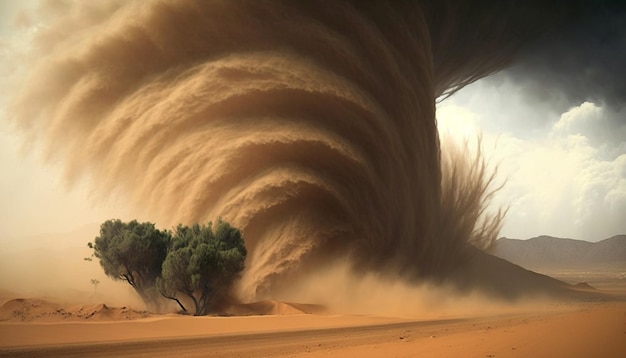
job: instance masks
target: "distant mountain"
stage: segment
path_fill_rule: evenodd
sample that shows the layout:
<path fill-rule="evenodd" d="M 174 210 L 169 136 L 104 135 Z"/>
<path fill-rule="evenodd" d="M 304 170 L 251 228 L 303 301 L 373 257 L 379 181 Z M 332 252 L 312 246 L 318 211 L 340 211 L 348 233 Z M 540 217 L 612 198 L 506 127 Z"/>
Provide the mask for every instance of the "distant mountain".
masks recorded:
<path fill-rule="evenodd" d="M 620 261 L 626 261 L 626 235 L 619 235 L 594 243 L 580 240 L 566 239 L 547 236 L 541 236 L 525 240 L 502 238 L 497 241 L 495 246 L 489 253 L 524 267 L 573 266 L 579 266 L 583 264 L 589 264 L 606 263 Z"/>

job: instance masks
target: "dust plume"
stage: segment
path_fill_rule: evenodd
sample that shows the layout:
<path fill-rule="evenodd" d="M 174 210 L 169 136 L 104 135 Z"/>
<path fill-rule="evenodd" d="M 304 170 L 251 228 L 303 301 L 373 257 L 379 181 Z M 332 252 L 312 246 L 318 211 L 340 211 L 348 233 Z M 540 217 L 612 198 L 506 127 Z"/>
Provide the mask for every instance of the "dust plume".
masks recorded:
<path fill-rule="evenodd" d="M 411 282 L 371 271 L 367 272 L 355 273 L 346 262 L 335 262 L 300 276 L 295 280 L 276 289 L 275 298 L 287 302 L 315 302 L 324 306 L 330 314 L 369 314 L 398 317 L 413 317 L 439 319 L 460 316 L 477 316 L 507 312 L 554 310 L 557 300 L 549 295 L 536 292 L 518 297 L 514 300 L 494 296 L 477 289 L 460 294 L 455 285 L 423 281 L 419 283 Z"/>
<path fill-rule="evenodd" d="M 39 144 L 49 160 L 62 162 L 70 184 L 88 179 L 101 200 L 113 193 L 127 199 L 137 212 L 164 227 L 222 217 L 243 230 L 249 253 L 240 291 L 244 300 L 272 293 L 286 278 L 321 267 L 333 260 L 348 260 L 356 270 L 383 271 L 411 279 L 445 276 L 461 264 L 471 243 L 484 249 L 495 240 L 503 214 L 484 215 L 494 180 L 480 157 L 466 159 L 464 150 L 441 152 L 436 126 L 434 101 L 509 64 L 519 48 L 568 15 L 556 4 L 540 9 L 510 1 L 490 1 L 479 9 L 452 1 L 394 1 L 376 2 L 346 1 L 156 1 L 43 2 L 40 11 L 28 14 L 37 27 L 21 67 L 28 77 L 19 80 L 19 89 L 7 114 L 29 139 Z"/>

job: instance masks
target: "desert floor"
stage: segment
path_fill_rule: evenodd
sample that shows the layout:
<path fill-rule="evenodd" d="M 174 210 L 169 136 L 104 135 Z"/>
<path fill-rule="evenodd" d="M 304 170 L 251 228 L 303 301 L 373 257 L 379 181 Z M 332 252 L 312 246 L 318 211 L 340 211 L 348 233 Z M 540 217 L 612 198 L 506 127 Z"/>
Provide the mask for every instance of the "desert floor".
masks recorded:
<path fill-rule="evenodd" d="M 43 298 L 18 298 L 5 292 L 0 295 L 0 356 L 23 357 L 92 357 L 105 356 L 266 357 L 499 357 L 626 357 L 626 292 L 622 280 L 609 283 L 604 280 L 603 292 L 611 292 L 612 299 L 562 302 L 541 300 L 515 302 L 493 309 L 436 310 L 412 315 L 376 315 L 338 314 L 321 311 L 317 306 L 291 304 L 274 301 L 265 301 L 238 307 L 238 316 L 191 317 L 174 314 L 154 315 L 124 307 L 108 307 L 102 304 L 82 305 L 65 305 Z"/>
<path fill-rule="evenodd" d="M 93 321 L 56 320 L 23 322 L 7 321 L 0 323 L 0 356 L 62 356 L 66 357 L 105 356 L 220 356 L 237 357 L 298 356 L 315 357 L 328 356 L 393 357 L 626 357 L 626 302 L 586 302 L 582 303 L 553 303 L 541 308 L 536 307 L 531 310 L 516 310 L 489 315 L 446 317 L 427 319 L 347 315 L 293 314 L 257 315 L 241 317 L 183 317 L 175 315 L 154 316 L 129 320 L 119 317 L 101 317 Z"/>

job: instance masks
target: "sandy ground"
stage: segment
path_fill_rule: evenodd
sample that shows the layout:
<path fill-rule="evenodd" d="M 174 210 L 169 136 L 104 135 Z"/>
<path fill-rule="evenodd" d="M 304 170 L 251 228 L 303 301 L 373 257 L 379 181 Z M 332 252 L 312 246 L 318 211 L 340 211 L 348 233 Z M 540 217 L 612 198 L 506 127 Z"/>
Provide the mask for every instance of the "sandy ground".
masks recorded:
<path fill-rule="evenodd" d="M 404 314 L 401 309 L 390 309 L 387 314 L 367 315 L 331 313 L 319 306 L 272 301 L 264 301 L 230 307 L 229 316 L 195 317 L 174 314 L 156 315 L 129 307 L 106 305 L 101 303 L 77 304 L 76 300 L 37 296 L 29 298 L 0 290 L 0 357 L 94 357 L 103 356 L 148 357 L 161 356 L 208 357 L 511 357 L 626 357 L 626 289 L 623 266 L 616 270 L 600 275 L 596 272 L 554 272 L 573 282 L 588 282 L 602 288 L 603 295 L 585 295 L 582 301 L 557 301 L 537 298 L 503 304 L 488 298 L 457 297 L 451 304 Z M 394 304 L 401 308 L 409 297 L 393 290 L 395 301 L 383 302 L 383 306 Z M 585 292 L 600 292 L 584 286 Z M 411 291 L 412 296 L 423 291 Z"/>
<path fill-rule="evenodd" d="M 626 302 L 555 303 L 489 314 L 442 316 L 429 318 L 315 314 L 303 314 L 292 306 L 284 307 L 279 302 L 265 302 L 265 308 L 271 306 L 275 314 L 238 317 L 185 317 L 172 314 L 146 317 L 124 317 L 121 308 L 109 308 L 95 307 L 81 308 L 89 315 L 89 309 L 97 311 L 88 317 L 39 316 L 30 321 L 6 320 L 0 322 L 0 356 L 62 356 L 66 357 L 101 356 L 184 356 L 265 357 L 269 356 L 300 357 L 344 356 L 377 357 L 626 357 Z M 3 304 L 4 312 L 8 302 L 14 310 L 18 303 L 9 300 Z M 39 302 L 39 315 L 45 309 L 46 302 Z"/>

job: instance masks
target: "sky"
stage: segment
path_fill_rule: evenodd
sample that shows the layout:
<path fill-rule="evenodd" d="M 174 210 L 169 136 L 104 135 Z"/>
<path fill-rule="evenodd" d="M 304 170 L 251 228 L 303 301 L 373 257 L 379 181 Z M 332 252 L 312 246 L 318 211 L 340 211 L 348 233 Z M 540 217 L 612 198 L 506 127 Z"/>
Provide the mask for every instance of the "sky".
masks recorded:
<path fill-rule="evenodd" d="M 89 224 L 98 223 L 114 217 L 124 218 L 126 212 L 122 203 L 111 201 L 105 204 L 96 204 L 90 199 L 92 195 L 86 185 L 82 184 L 70 188 L 65 181 L 62 168 L 54 163 L 44 163 L 44 158 L 25 143 L 24 139 L 8 121 L 2 107 L 6 105 L 10 92 L 2 90 L 0 94 L 0 174 L 0 230 L 0 242 L 9 243 L 16 239 L 29 238 L 43 234 L 71 232 Z M 20 11 L 35 6 L 36 1 L 32 0 L 18 1 L 0 0 L 0 88 L 4 87 L 6 79 L 9 75 L 7 63 L 16 46 L 24 45 L 15 37 L 35 29 L 25 30 L 15 23 Z"/>
<path fill-rule="evenodd" d="M 438 104 L 438 120 L 440 133 L 462 140 L 475 141 L 479 134 L 482 138 L 483 153 L 492 166 L 499 166 L 496 182 L 505 184 L 495 197 L 490 210 L 500 207 L 509 208 L 500 236 L 522 239 L 545 235 L 595 241 L 626 232 L 626 136 L 626 106 L 622 106 L 623 86 L 619 70 L 620 60 L 605 61 L 621 57 L 606 49 L 617 48 L 623 57 L 624 47 L 615 46 L 615 40 L 601 32 L 608 45 L 592 41 L 581 44 L 568 37 L 558 39 L 560 47 L 539 43 L 536 49 L 530 49 L 521 65 L 477 82 Z M 0 111 L 0 196 L 0 242 L 47 233 L 69 232 L 87 224 L 98 223 L 114 217 L 129 219 L 123 201 L 93 202 L 87 185 L 81 184 L 69 188 L 63 180 L 63 169 L 54 163 L 43 164 L 43 158 L 23 145 L 23 139 L 2 116 Z M 15 1 L 0 0 L 0 62 L 5 61 L 11 50 L 7 41 L 12 23 L 9 19 L 17 12 Z M 566 61 L 554 51 L 565 53 L 578 52 Z M 7 99 L 7 92 L 0 92 L 0 107 Z M 593 38 L 599 33 L 585 33 Z M 597 66 L 597 58 L 601 59 L 602 66 Z M 599 67 L 605 71 L 593 71 Z"/>
<path fill-rule="evenodd" d="M 500 236 L 522 239 L 543 235 L 597 241 L 626 232 L 626 224 L 623 219 L 626 212 L 626 125 L 612 123 L 615 115 L 625 116 L 626 112 L 616 114 L 599 104 L 585 101 L 559 112 L 547 104 L 541 105 L 527 100 L 518 85 L 498 74 L 497 78 L 478 81 L 438 105 L 439 130 L 442 135 L 451 135 L 459 141 L 467 140 L 475 143 L 478 134 L 482 137 L 483 153 L 491 165 L 499 167 L 496 183 L 505 183 L 494 199 L 492 208 L 501 207 L 509 209 Z"/>

